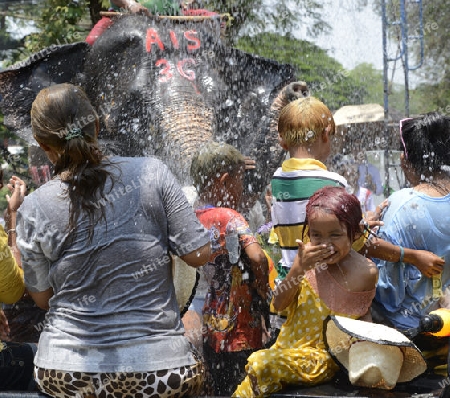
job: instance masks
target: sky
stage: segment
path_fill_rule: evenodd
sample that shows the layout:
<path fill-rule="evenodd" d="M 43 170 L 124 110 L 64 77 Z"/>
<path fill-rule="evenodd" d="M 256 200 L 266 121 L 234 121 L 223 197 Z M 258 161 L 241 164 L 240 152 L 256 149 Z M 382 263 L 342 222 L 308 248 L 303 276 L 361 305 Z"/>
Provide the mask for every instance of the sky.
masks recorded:
<path fill-rule="evenodd" d="M 376 69 L 383 69 L 382 39 L 381 18 L 372 11 L 371 0 L 361 13 L 355 10 L 355 0 L 337 0 L 333 1 L 328 1 L 328 7 L 324 10 L 323 19 L 333 27 L 330 35 L 322 35 L 314 42 L 321 47 L 327 50 L 329 55 L 335 58 L 347 69 L 352 69 L 357 65 L 364 62 L 372 63 Z"/>
<path fill-rule="evenodd" d="M 326 0 L 327 6 L 324 10 L 323 19 L 331 25 L 333 31 L 328 35 L 322 35 L 313 41 L 320 47 L 328 51 L 328 54 L 333 57 L 342 64 L 344 68 L 350 70 L 359 64 L 364 62 L 372 64 L 376 70 L 383 70 L 382 22 L 381 17 L 373 12 L 373 0 L 367 0 L 368 5 L 361 11 L 356 10 L 355 4 L 357 0 Z M 404 76 L 399 63 L 396 64 L 397 70 L 394 76 L 394 80 L 398 83 L 404 83 Z M 395 45 L 391 44 L 388 49 L 389 57 L 393 56 L 392 51 L 396 49 Z M 394 64 L 389 61 L 388 68 L 393 68 Z M 388 77 L 391 78 L 391 72 Z"/>

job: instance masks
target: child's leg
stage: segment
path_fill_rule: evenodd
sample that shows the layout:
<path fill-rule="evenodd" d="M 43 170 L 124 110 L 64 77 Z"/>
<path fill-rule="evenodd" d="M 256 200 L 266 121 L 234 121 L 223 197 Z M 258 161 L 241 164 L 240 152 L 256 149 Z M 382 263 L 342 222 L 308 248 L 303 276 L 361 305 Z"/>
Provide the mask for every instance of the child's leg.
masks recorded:
<path fill-rule="evenodd" d="M 237 388 L 232 396 L 241 398 L 250 397 L 266 397 L 275 392 L 281 390 L 286 384 L 307 384 L 311 385 L 327 381 L 331 379 L 337 370 L 337 366 L 331 359 L 328 353 L 324 349 L 305 347 L 300 348 L 286 349 L 272 348 L 255 352 L 249 357 L 247 367 L 246 365 L 247 376 L 244 380 Z"/>
<path fill-rule="evenodd" d="M 277 362 L 279 350 L 275 349 L 267 349 L 255 352 L 248 358 L 248 362 L 246 367 L 247 375 L 241 384 L 237 388 L 232 396 L 241 398 L 252 397 L 260 397 L 269 396 L 269 394 L 280 390 L 282 386 L 277 375 L 278 372 L 274 372 L 274 369 L 278 368 Z M 282 371 L 285 373 L 286 369 Z"/>

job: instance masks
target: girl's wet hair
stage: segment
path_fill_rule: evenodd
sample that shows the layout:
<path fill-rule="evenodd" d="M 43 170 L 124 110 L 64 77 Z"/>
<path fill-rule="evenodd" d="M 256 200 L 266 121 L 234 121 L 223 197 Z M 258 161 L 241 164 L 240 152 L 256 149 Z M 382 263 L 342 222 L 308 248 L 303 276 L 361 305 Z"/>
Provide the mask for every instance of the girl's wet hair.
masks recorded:
<path fill-rule="evenodd" d="M 402 148 L 407 154 L 407 159 L 415 170 L 416 172 L 426 176 L 442 170 L 443 166 L 450 165 L 450 117 L 435 112 L 431 112 L 422 116 L 406 120 L 402 124 L 401 132 L 404 144 Z"/>
<path fill-rule="evenodd" d="M 341 223 L 344 223 L 347 229 L 347 235 L 352 243 L 361 233 L 362 210 L 358 198 L 354 195 L 348 193 L 345 188 L 331 186 L 322 188 L 315 192 L 310 198 L 306 207 L 306 225 L 308 223 L 314 213 L 319 210 L 334 214 Z"/>
<path fill-rule="evenodd" d="M 316 98 L 312 97 L 300 98 L 288 104 L 281 110 L 278 122 L 278 131 L 280 136 L 285 142 L 288 148 L 311 144 L 316 141 L 318 137 L 322 135 L 326 128 L 330 127 L 330 134 L 334 134 L 335 130 L 335 123 L 331 112 L 325 104 Z"/>
<path fill-rule="evenodd" d="M 98 201 L 105 196 L 103 192 L 106 181 L 112 174 L 105 168 L 110 163 L 103 156 L 98 146 L 97 135 L 99 127 L 99 119 L 97 113 L 84 92 L 81 88 L 67 83 L 50 86 L 40 91 L 32 104 L 31 117 L 32 132 L 37 142 L 50 148 L 59 155 L 54 163 L 55 174 L 60 175 L 62 181 L 68 184 L 67 192 L 70 199 L 70 207 L 69 230 L 75 230 L 78 217 L 82 211 L 88 212 L 90 220 L 90 236 L 92 236 L 94 224 L 105 216 L 103 206 L 98 206 Z"/>

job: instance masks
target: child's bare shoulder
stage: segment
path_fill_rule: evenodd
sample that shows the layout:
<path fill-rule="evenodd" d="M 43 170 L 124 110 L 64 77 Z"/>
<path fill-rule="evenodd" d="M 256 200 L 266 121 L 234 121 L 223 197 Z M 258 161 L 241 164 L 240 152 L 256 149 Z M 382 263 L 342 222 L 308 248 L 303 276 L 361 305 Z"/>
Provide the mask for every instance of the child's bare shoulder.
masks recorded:
<path fill-rule="evenodd" d="M 378 279 L 378 269 L 375 263 L 370 259 L 356 252 L 352 252 L 352 260 L 355 266 L 355 270 L 358 270 L 359 275 L 368 279 L 368 281 L 371 285 L 372 282 L 376 283 Z"/>
<path fill-rule="evenodd" d="M 378 280 L 378 269 L 375 263 L 370 259 L 352 250 L 351 256 L 351 260 L 353 264 L 353 268 L 360 278 L 364 278 L 367 282 L 368 285 L 372 286 L 376 284 Z"/>

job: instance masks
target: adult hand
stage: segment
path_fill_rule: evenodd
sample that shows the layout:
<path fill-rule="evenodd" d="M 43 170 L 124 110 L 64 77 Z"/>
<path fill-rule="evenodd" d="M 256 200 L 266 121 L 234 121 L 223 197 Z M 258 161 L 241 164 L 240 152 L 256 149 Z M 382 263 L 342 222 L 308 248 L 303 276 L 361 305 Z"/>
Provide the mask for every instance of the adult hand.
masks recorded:
<path fill-rule="evenodd" d="M 425 276 L 430 277 L 441 273 L 445 264 L 445 260 L 433 253 L 425 250 L 412 250 L 412 258 L 410 262 Z M 405 260 L 407 260 L 409 256 L 405 255 Z M 405 251 L 406 254 L 406 248 Z"/>
<path fill-rule="evenodd" d="M 16 176 L 12 176 L 7 186 L 11 194 L 6 196 L 8 203 L 8 212 L 16 212 L 24 200 L 25 195 L 27 190 L 25 182 Z"/>
<path fill-rule="evenodd" d="M 378 228 L 376 228 L 385 224 L 382 220 L 384 212 L 385 212 L 389 205 L 388 199 L 385 199 L 383 202 L 376 206 L 376 208 L 375 212 L 371 211 L 366 212 L 364 215 L 364 220 L 367 224 L 369 228 L 375 232 Z"/>
<path fill-rule="evenodd" d="M 6 317 L 2 309 L 0 309 L 0 340 L 7 341 L 9 341 L 9 336 L 10 330 L 8 322 Z"/>
<path fill-rule="evenodd" d="M 135 14 L 151 16 L 151 14 L 150 12 L 147 8 L 140 4 L 136 2 L 132 2 L 134 3 L 129 4 L 127 8 L 131 13 Z"/>

